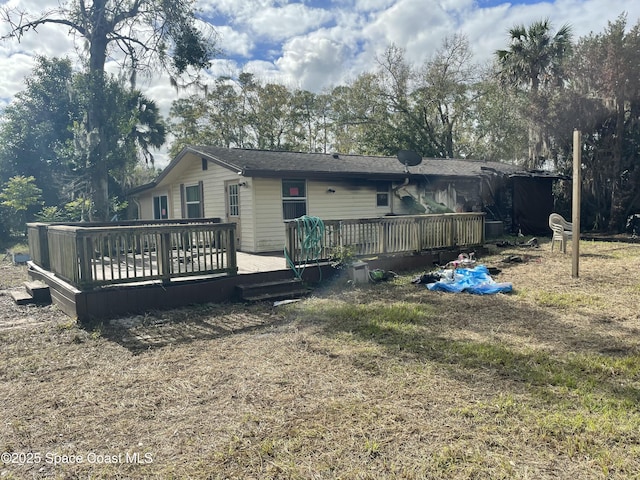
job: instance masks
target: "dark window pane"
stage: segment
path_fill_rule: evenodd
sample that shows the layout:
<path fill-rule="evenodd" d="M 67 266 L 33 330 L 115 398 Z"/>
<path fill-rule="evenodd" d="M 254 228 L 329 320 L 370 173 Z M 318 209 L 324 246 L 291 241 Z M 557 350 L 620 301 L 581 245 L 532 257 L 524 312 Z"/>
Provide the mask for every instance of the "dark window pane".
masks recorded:
<path fill-rule="evenodd" d="M 188 204 L 187 207 L 187 218 L 200 218 L 201 216 L 200 208 L 200 204 L 198 203 L 196 204 Z"/>
<path fill-rule="evenodd" d="M 389 206 L 389 198 L 388 193 L 379 193 L 376 195 L 377 201 L 377 206 L 380 207 L 384 207 Z"/>
<path fill-rule="evenodd" d="M 301 201 L 294 200 L 290 201 L 283 201 L 283 216 L 284 220 L 291 220 L 306 215 L 306 201 Z"/>
<path fill-rule="evenodd" d="M 185 188 L 186 198 L 186 202 L 199 202 L 200 200 L 200 189 L 198 185 L 193 185 L 195 186 L 188 186 Z"/>
<path fill-rule="evenodd" d="M 168 219 L 168 207 L 167 196 L 159 196 L 157 197 L 153 197 L 153 207 L 154 219 Z"/>

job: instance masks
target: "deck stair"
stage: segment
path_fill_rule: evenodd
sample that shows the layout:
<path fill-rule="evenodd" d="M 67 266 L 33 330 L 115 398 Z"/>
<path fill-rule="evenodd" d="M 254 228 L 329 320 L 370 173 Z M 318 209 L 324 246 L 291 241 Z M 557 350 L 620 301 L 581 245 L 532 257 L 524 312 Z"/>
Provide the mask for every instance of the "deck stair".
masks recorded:
<path fill-rule="evenodd" d="M 304 296 L 310 293 L 311 289 L 304 285 L 300 279 L 296 278 L 261 283 L 247 284 L 242 284 L 237 286 L 239 298 L 244 301 L 262 301 L 281 300 L 294 298 Z"/>
<path fill-rule="evenodd" d="M 35 281 L 30 281 L 24 282 L 24 289 L 12 290 L 10 293 L 16 304 L 21 305 L 35 304 L 38 305 L 46 305 L 51 304 L 52 300 L 49 286 L 42 282 L 37 280 Z"/>

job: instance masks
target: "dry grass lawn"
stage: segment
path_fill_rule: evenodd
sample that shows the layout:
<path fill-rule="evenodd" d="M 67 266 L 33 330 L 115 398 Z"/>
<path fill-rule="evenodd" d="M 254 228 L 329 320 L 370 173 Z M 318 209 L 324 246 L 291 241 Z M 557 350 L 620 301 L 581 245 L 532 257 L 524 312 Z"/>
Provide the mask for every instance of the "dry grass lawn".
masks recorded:
<path fill-rule="evenodd" d="M 0 330 L 0 451 L 4 452 L 0 478 L 267 479 L 571 479 L 640 478 L 640 244 L 582 242 L 579 279 L 571 278 L 571 254 L 551 253 L 548 242 L 537 249 L 505 249 L 480 259 L 485 264 L 503 269 L 495 280 L 514 283 L 514 293 L 485 296 L 431 292 L 410 282 L 417 271 L 388 283 L 353 287 L 338 282 L 302 302 L 275 308 L 270 305 L 209 305 L 120 319 L 93 331 L 84 330 L 53 308 L 12 307 L 6 292 L 12 267 L 4 266 L 0 280 L 0 308 L 13 312 Z M 513 253 L 525 261 L 509 264 L 500 261 Z"/>

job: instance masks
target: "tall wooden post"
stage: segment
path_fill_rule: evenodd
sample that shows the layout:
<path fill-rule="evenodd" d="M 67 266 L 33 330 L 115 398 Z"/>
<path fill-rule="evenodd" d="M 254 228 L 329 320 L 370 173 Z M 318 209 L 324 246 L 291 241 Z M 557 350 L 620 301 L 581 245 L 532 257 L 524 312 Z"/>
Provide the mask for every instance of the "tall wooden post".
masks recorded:
<path fill-rule="evenodd" d="M 573 178 L 572 182 L 573 186 L 572 211 L 572 277 L 577 278 L 579 275 L 579 256 L 580 234 L 580 215 L 581 193 L 581 132 L 578 130 L 574 130 L 573 143 Z"/>
<path fill-rule="evenodd" d="M 171 282 L 171 232 L 168 231 L 159 233 L 159 251 L 157 252 L 158 268 L 162 283 L 166 285 Z"/>

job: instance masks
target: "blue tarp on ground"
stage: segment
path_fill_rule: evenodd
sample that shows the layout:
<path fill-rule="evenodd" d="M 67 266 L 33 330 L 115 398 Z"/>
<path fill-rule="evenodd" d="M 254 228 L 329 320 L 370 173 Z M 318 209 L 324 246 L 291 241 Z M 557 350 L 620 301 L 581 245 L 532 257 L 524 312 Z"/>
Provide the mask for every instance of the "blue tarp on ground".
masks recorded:
<path fill-rule="evenodd" d="M 511 283 L 497 283 L 492 279 L 486 266 L 479 265 L 473 268 L 460 268 L 453 271 L 453 279 L 446 278 L 434 283 L 428 284 L 427 288 L 432 291 L 442 291 L 458 293 L 465 292 L 482 295 L 500 293 L 506 293 L 511 292 L 513 288 Z"/>

